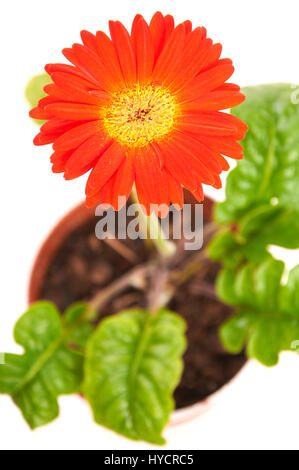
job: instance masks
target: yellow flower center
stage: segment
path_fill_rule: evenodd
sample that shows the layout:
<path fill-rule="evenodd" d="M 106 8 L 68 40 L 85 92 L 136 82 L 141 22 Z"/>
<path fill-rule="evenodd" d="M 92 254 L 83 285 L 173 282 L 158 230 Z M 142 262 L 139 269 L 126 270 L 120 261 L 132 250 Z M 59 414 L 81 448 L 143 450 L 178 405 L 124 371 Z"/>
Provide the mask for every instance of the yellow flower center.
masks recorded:
<path fill-rule="evenodd" d="M 133 87 L 125 89 L 113 95 L 112 101 L 102 111 L 103 124 L 107 132 L 110 136 L 121 144 L 131 147 L 143 147 L 149 144 L 150 142 L 159 140 L 171 132 L 174 127 L 177 113 L 177 106 L 175 98 L 166 90 L 159 86 L 143 86 L 137 85 Z"/>

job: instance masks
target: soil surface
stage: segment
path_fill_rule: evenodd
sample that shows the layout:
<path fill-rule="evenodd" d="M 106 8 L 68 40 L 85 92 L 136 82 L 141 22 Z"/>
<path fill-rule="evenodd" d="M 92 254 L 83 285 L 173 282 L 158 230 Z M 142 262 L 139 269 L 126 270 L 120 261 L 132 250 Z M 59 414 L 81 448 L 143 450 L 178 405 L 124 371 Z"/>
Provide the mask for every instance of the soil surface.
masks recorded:
<path fill-rule="evenodd" d="M 198 402 L 217 390 L 232 378 L 240 369 L 246 361 L 244 354 L 231 355 L 222 348 L 218 336 L 218 328 L 232 313 L 232 309 L 219 301 L 214 294 L 214 281 L 219 269 L 218 265 L 209 261 L 205 261 L 200 271 L 176 289 L 168 307 L 182 316 L 187 324 L 188 347 L 184 357 L 184 370 L 181 382 L 175 392 L 176 408 L 181 408 Z M 60 248 L 47 272 L 39 298 L 53 301 L 63 312 L 72 302 L 91 299 L 100 290 L 131 269 L 137 264 L 144 263 L 151 255 L 142 240 L 115 240 L 110 243 L 99 241 L 95 235 L 95 225 L 98 220 L 94 218 L 69 235 Z M 101 318 L 118 312 L 124 309 L 140 306 L 145 308 L 146 302 L 144 292 L 129 287 L 106 303 L 101 310 Z M 186 252 L 186 257 L 193 257 L 195 252 Z M 180 272 L 180 266 L 175 268 Z"/>

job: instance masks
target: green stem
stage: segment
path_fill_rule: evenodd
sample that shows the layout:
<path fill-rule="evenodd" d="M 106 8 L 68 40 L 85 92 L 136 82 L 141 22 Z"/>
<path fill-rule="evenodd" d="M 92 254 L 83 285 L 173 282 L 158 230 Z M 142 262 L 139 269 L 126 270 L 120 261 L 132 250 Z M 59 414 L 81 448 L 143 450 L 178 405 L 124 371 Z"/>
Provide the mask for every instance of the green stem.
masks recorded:
<path fill-rule="evenodd" d="M 134 203 L 138 205 L 139 229 L 143 235 L 145 239 L 153 242 L 159 252 L 163 257 L 167 257 L 174 254 L 176 248 L 174 243 L 166 239 L 164 234 L 158 217 L 154 211 L 149 217 L 141 209 L 137 194 L 135 185 L 134 185 L 131 193 L 131 197 Z"/>

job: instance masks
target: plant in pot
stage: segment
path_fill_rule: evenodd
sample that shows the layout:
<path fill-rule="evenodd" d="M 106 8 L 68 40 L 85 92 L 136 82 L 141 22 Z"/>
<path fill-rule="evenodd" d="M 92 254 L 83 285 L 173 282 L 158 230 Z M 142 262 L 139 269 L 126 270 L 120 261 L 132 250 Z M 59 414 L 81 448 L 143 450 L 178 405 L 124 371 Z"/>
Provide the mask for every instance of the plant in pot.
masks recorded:
<path fill-rule="evenodd" d="M 53 143 L 53 172 L 63 172 L 66 179 L 75 178 L 91 170 L 86 187 L 86 203 L 88 207 L 101 203 L 97 215 L 110 236 L 100 241 L 95 236 L 94 209 L 77 208 L 56 228 L 42 249 L 31 282 L 30 300 L 35 301 L 15 325 L 15 341 L 24 348 L 24 355 L 5 354 L 0 370 L 0 393 L 9 393 L 32 429 L 50 422 L 59 415 L 57 398 L 62 394 L 83 393 L 91 407 L 96 422 L 132 439 L 164 444 L 162 433 L 176 402 L 181 408 L 209 395 L 231 378 L 245 363 L 244 352 L 269 366 L 277 363 L 280 350 L 295 350 L 299 336 L 299 267 L 286 274 L 283 262 L 273 258 L 268 247 L 274 245 L 294 249 L 299 247 L 298 194 L 297 180 L 299 175 L 298 106 L 292 102 L 290 85 L 267 85 L 240 90 L 237 85 L 226 83 L 234 70 L 230 59 L 220 59 L 221 46 L 207 39 L 205 27 L 193 29 L 189 20 L 174 28 L 173 17 L 156 13 L 148 26 L 140 14 L 135 17 L 130 35 L 119 22 L 110 22 L 111 39 L 103 33 L 81 32 L 83 45 L 76 44 L 62 52 L 71 64 L 48 64 L 46 74 L 32 80 L 27 90 L 28 100 L 37 105 L 29 115 L 44 122 L 35 140 L 36 145 Z M 187 250 L 184 236 L 175 242 L 166 239 L 163 221 L 168 220 L 172 232 L 187 219 L 168 216 L 170 202 L 178 215 L 186 202 L 191 204 L 186 223 L 200 231 L 196 223 L 198 202 L 203 200 L 202 182 L 220 188 L 220 172 L 229 168 L 224 156 L 241 160 L 228 176 L 225 201 L 214 206 L 210 200 L 204 201 L 203 232 L 203 249 Z M 112 238 L 109 214 L 126 215 L 125 223 L 118 218 L 118 227 L 135 236 Z M 242 160 L 243 150 L 238 141 L 243 139 L 246 159 Z M 221 346 L 215 333 L 222 321 L 220 330 Z M 231 114 L 221 112 L 239 105 Z"/>

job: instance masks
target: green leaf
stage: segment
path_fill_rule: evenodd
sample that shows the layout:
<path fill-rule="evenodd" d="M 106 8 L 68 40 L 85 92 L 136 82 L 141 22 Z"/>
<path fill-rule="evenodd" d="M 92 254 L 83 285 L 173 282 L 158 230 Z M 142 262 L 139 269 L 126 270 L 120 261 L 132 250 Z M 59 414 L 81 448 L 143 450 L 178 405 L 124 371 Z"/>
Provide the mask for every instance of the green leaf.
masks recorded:
<path fill-rule="evenodd" d="M 282 311 L 292 315 L 296 315 L 299 310 L 299 266 L 297 266 L 290 271 L 288 278 L 288 283 L 282 287 L 281 296 L 281 305 Z"/>
<path fill-rule="evenodd" d="M 228 320 L 221 326 L 220 331 L 220 337 L 224 346 L 225 346 L 227 350 L 234 354 L 239 353 L 243 348 L 247 338 L 248 330 L 251 325 L 251 320 L 253 321 L 252 317 L 243 312 L 242 314 L 237 314 Z"/>
<path fill-rule="evenodd" d="M 216 260 L 225 260 L 227 266 L 231 267 L 236 266 L 241 262 L 243 257 L 239 249 L 239 244 L 234 233 L 229 230 L 222 230 L 215 235 L 208 246 L 208 253 L 211 259 Z"/>
<path fill-rule="evenodd" d="M 265 248 L 269 245 L 275 245 L 291 249 L 297 249 L 299 246 L 299 211 L 295 209 L 287 207 L 267 205 L 269 206 L 261 206 L 251 211 L 241 219 L 240 228 L 240 234 L 242 237 L 247 239 L 247 243 L 253 251 L 257 247 Z"/>
<path fill-rule="evenodd" d="M 226 187 L 226 202 L 217 204 L 214 217 L 219 224 L 230 224 L 212 240 L 209 247 L 209 254 L 211 258 L 221 262 L 224 267 L 217 279 L 217 293 L 223 301 L 238 308 L 237 313 L 223 325 L 220 332 L 223 343 L 232 352 L 239 352 L 246 342 L 248 355 L 256 358 L 267 365 L 276 364 L 280 350 L 292 349 L 291 342 L 299 339 L 299 309 L 297 303 L 298 269 L 291 272 L 287 286 L 281 285 L 283 264 L 273 259 L 268 250 L 270 244 L 291 249 L 299 248 L 299 211 L 298 207 L 299 193 L 299 107 L 291 102 L 291 84 L 275 84 L 247 88 L 243 90 L 246 96 L 246 101 L 232 112 L 236 116 L 247 123 L 249 129 L 243 142 L 244 148 L 244 158 L 228 176 Z"/>
<path fill-rule="evenodd" d="M 261 229 L 275 221 L 277 217 L 283 212 L 282 208 L 278 206 L 273 206 L 268 204 L 264 205 L 262 204 L 248 212 L 243 216 L 239 224 L 239 232 L 241 236 L 247 239 L 260 233 Z"/>
<path fill-rule="evenodd" d="M 233 110 L 233 114 L 247 123 L 249 129 L 243 142 L 245 158 L 237 163 L 237 167 L 228 174 L 226 189 L 226 201 L 218 205 L 216 212 L 216 218 L 220 224 L 239 220 L 249 210 L 261 204 L 269 204 L 273 198 L 282 206 L 297 210 L 299 195 L 299 135 L 298 131 L 299 125 L 299 106 L 292 103 L 291 98 L 292 89 L 290 84 L 272 84 L 245 88 L 241 91 L 246 95 L 246 101 Z"/>
<path fill-rule="evenodd" d="M 49 75 L 45 73 L 38 75 L 31 78 L 26 87 L 25 91 L 25 95 L 28 102 L 31 108 L 36 107 L 40 99 L 46 96 L 45 92 L 43 90 L 44 86 L 52 82 L 52 81 Z M 33 119 L 37 124 L 41 124 L 45 121 Z"/>
<path fill-rule="evenodd" d="M 274 84 L 247 88 L 243 90 L 246 96 L 246 101 L 237 108 L 232 111 L 234 115 L 243 120 L 248 124 L 249 129 L 243 142 L 244 150 L 244 159 L 238 162 L 236 168 L 228 175 L 226 187 L 226 201 L 217 205 L 214 213 L 216 221 L 221 224 L 233 224 L 233 229 L 226 230 L 231 233 L 231 244 L 226 243 L 220 238 L 212 241 L 211 258 L 220 260 L 228 267 L 236 266 L 242 262 L 244 258 L 253 262 L 258 263 L 265 261 L 269 256 L 267 247 L 274 245 L 292 249 L 299 248 L 299 211 L 298 207 L 299 191 L 299 136 L 298 132 L 299 124 L 299 107 L 291 102 L 291 85 L 285 84 Z M 215 250 L 214 244 L 222 246 L 222 252 Z M 225 240 L 229 240 L 228 234 Z"/>
<path fill-rule="evenodd" d="M 86 356 L 84 391 L 93 410 L 94 416 L 96 422 L 130 438 L 136 440 L 144 440 L 154 444 L 163 444 L 164 440 L 161 433 L 169 418 L 170 413 L 174 407 L 172 394 L 179 381 L 184 366 L 181 358 L 186 346 L 184 321 L 177 315 L 162 308 L 155 316 L 146 311 L 138 310 L 124 312 L 103 320 L 91 338 L 87 347 Z"/>
<path fill-rule="evenodd" d="M 299 265 L 290 272 L 287 284 L 283 285 L 281 280 L 285 265 L 280 261 L 269 259 L 257 267 L 252 264 L 243 266 L 235 272 L 231 269 L 225 268 L 221 273 L 217 281 L 217 293 L 224 302 L 237 307 L 237 313 L 220 328 L 220 336 L 225 347 L 230 351 L 234 353 L 240 352 L 247 342 L 247 353 L 249 357 L 254 357 L 264 364 L 270 366 L 274 365 L 278 362 L 279 352 L 283 350 L 292 350 L 292 343 L 299 339 Z"/>
<path fill-rule="evenodd" d="M 75 342 L 72 336 L 76 331 L 81 340 L 80 331 L 84 324 L 83 317 L 88 307 L 83 304 L 76 305 L 68 311 L 68 319 L 65 325 L 55 306 L 49 302 L 43 301 L 32 305 L 29 309 L 18 321 L 15 326 L 14 333 L 15 341 L 24 348 L 24 355 L 5 354 L 5 364 L 0 365 L 0 393 L 10 394 L 15 403 L 21 410 L 27 422 L 32 429 L 50 422 L 58 416 L 59 411 L 57 397 L 62 394 L 69 394 L 79 391 L 83 376 L 83 357 L 75 350 L 70 349 L 68 345 L 70 341 Z"/>
<path fill-rule="evenodd" d="M 261 205 L 249 211 L 241 219 L 238 228 L 233 231 L 228 229 L 221 231 L 212 239 L 208 248 L 209 257 L 217 261 L 221 261 L 226 267 L 237 267 L 245 259 L 258 263 L 265 261 L 269 256 L 268 247 L 271 245 L 281 246 L 289 249 L 295 249 L 299 247 L 299 212 L 291 208 L 284 208 L 280 206 Z"/>
<path fill-rule="evenodd" d="M 94 312 L 88 311 L 88 321 L 82 321 L 83 316 L 85 315 L 88 307 L 85 303 L 78 302 L 70 306 L 65 312 L 63 317 L 65 327 L 69 329 L 70 331 L 68 335 L 68 343 L 74 344 L 80 348 L 85 349 L 88 341 L 90 337 L 94 330 L 94 326 L 90 322 L 96 319 L 98 315 L 98 312 Z M 74 328 L 74 324 L 76 327 Z"/>
<path fill-rule="evenodd" d="M 271 256 L 270 255 L 266 248 L 270 243 L 266 237 L 267 236 L 262 237 L 263 233 L 262 231 L 257 235 L 253 235 L 247 238 L 239 231 L 226 229 L 218 232 L 210 242 L 207 248 L 208 254 L 210 258 L 216 261 L 220 261 L 225 266 L 229 268 L 236 268 L 245 260 L 249 260 L 256 263 L 262 262 Z"/>

